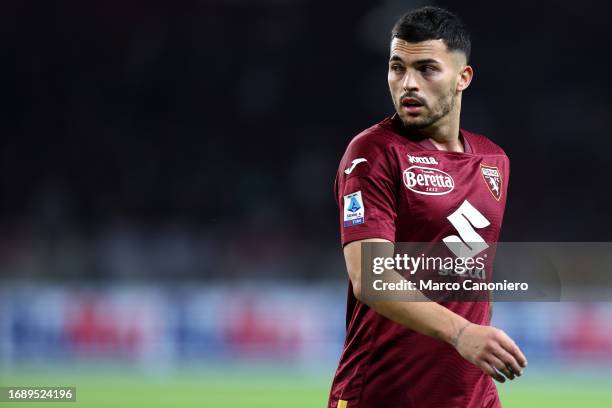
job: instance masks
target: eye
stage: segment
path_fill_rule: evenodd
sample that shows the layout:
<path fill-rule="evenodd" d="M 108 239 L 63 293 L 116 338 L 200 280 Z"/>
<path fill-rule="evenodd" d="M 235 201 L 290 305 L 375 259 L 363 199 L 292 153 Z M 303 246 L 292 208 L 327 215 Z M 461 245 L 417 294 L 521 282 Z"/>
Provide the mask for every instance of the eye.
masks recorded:
<path fill-rule="evenodd" d="M 400 64 L 392 64 L 390 67 L 391 71 L 396 72 L 394 73 L 399 73 L 403 71 L 404 69 L 404 67 Z"/>
<path fill-rule="evenodd" d="M 419 69 L 421 72 L 428 73 L 426 74 L 432 73 L 437 71 L 437 68 L 431 65 L 422 65 L 424 66 L 420 66 Z"/>

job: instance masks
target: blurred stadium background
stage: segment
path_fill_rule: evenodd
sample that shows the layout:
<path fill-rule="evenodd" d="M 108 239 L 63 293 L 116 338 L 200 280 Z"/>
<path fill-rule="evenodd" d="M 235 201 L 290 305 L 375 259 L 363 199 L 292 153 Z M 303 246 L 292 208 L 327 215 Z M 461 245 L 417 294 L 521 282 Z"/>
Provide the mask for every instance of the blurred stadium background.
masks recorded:
<path fill-rule="evenodd" d="M 332 186 L 338 160 L 351 137 L 393 111 L 385 82 L 388 34 L 395 19 L 409 8 L 430 3 L 416 1 L 318 2 L 302 0 L 190 0 L 183 2 L 94 0 L 87 2 L 16 2 L 3 5 L 2 21 L 7 45 L 3 54 L 2 131 L 0 155 L 0 385 L 77 385 L 77 407 L 323 407 L 343 340 L 346 285 Z M 505 148 L 513 163 L 509 198 L 502 238 L 506 241 L 609 241 L 612 223 L 609 157 L 612 140 L 608 123 L 611 109 L 609 5 L 603 2 L 509 2 L 485 5 L 467 1 L 438 3 L 458 13 L 472 30 L 475 79 L 464 97 L 462 127 L 488 135 Z M 499 387 L 505 407 L 612 407 L 612 303 L 502 303 L 495 306 L 495 323 L 512 335 L 531 361 L 525 377 Z"/>

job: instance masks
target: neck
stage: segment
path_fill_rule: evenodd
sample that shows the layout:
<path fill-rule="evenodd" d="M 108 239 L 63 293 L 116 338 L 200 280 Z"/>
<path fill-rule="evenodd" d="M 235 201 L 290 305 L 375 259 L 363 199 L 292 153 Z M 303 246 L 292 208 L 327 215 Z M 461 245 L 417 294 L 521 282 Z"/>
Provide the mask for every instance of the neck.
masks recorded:
<path fill-rule="evenodd" d="M 435 125 L 421 131 L 423 136 L 427 137 L 438 150 L 454 152 L 464 152 L 464 147 L 463 142 L 460 137 L 460 105 L 460 98 L 454 110 L 444 117 L 443 120 Z"/>

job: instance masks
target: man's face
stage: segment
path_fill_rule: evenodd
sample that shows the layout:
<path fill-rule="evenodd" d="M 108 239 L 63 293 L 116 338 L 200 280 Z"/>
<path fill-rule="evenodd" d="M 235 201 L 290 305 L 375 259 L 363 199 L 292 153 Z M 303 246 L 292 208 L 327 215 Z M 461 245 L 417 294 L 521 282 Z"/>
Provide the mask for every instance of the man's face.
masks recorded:
<path fill-rule="evenodd" d="M 410 43 L 394 37 L 391 44 L 391 53 L 389 62 L 388 81 L 390 90 L 396 111 L 405 126 L 412 129 L 422 129 L 437 124 L 451 112 L 455 110 L 457 97 L 464 88 L 463 74 L 466 64 L 465 57 L 461 52 L 449 51 L 443 40 L 430 40 L 417 43 Z"/>

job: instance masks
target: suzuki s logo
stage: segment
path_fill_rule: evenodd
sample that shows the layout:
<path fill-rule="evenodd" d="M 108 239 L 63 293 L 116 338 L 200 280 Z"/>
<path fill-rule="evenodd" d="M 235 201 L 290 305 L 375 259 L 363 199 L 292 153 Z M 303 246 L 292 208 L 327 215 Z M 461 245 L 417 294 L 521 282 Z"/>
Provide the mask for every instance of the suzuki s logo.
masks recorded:
<path fill-rule="evenodd" d="M 418 166 L 412 166 L 405 170 L 403 176 L 404 182 L 407 188 L 416 193 L 427 195 L 442 195 L 450 193 L 454 188 L 454 181 L 450 175 L 440 170 L 433 168 Z"/>

